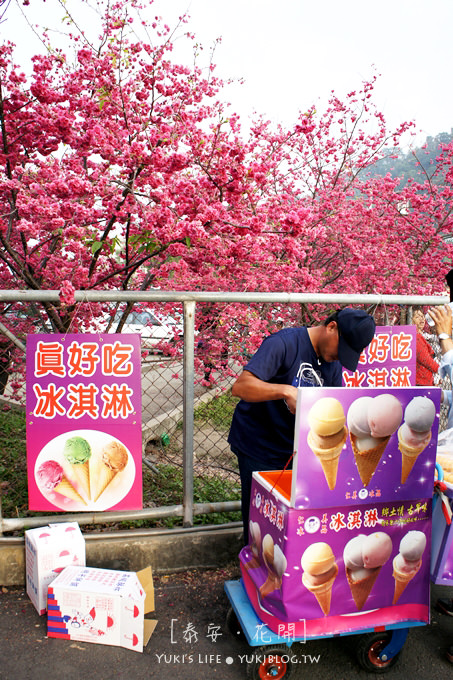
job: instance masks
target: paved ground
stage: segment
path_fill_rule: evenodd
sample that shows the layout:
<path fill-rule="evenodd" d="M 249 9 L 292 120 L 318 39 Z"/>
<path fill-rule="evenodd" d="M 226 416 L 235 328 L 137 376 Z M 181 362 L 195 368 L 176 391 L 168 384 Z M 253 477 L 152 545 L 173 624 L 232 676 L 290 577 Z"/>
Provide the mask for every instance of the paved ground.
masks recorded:
<path fill-rule="evenodd" d="M 0 593 L 0 646 L 1 652 L 0 679 L 47 680 L 51 678 L 65 678 L 99 680 L 144 680 L 153 677 L 165 680 L 212 680 L 245 680 L 247 660 L 251 660 L 256 649 L 233 637 L 224 624 L 229 604 L 223 589 L 224 581 L 239 576 L 236 564 L 227 568 L 213 571 L 185 572 L 173 575 L 155 577 L 157 628 L 143 654 L 119 648 L 46 638 L 46 617 L 39 617 L 22 588 L 9 588 Z M 445 660 L 445 649 L 453 639 L 453 618 L 440 615 L 433 608 L 431 625 L 411 629 L 399 663 L 387 673 L 388 680 L 418 680 L 452 678 L 453 666 Z M 290 649 L 298 662 L 293 676 L 294 680 L 310 677 L 310 680 L 356 680 L 374 676 L 360 668 L 350 647 L 357 643 L 358 636 L 310 641 L 304 645 L 297 643 Z M 453 588 L 432 586 L 433 604 L 437 596 L 453 596 Z"/>
<path fill-rule="evenodd" d="M 183 366 L 181 362 L 156 358 L 152 361 L 142 364 L 142 420 L 144 424 L 150 419 L 155 418 L 163 414 L 168 413 L 174 408 L 182 408 L 183 388 Z M 210 390 L 197 381 L 194 385 L 194 397 L 198 398 Z"/>

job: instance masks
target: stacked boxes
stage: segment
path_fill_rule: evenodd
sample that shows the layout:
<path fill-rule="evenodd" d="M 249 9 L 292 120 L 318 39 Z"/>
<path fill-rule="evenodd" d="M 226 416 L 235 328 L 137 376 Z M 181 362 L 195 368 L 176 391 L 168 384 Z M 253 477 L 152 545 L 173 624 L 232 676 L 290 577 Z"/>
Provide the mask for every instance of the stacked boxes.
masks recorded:
<path fill-rule="evenodd" d="M 67 522 L 33 529 L 25 531 L 26 590 L 29 597 L 40 615 L 46 614 L 47 592 L 48 586 L 63 569 L 68 566 L 85 566 L 85 542 L 77 522 Z"/>
<path fill-rule="evenodd" d="M 157 621 L 144 618 L 145 614 L 154 610 L 154 594 L 151 567 L 147 568 L 138 573 L 85 567 L 68 567 L 53 581 L 48 591 L 48 636 L 52 637 L 119 646 L 142 652 L 152 634 Z"/>

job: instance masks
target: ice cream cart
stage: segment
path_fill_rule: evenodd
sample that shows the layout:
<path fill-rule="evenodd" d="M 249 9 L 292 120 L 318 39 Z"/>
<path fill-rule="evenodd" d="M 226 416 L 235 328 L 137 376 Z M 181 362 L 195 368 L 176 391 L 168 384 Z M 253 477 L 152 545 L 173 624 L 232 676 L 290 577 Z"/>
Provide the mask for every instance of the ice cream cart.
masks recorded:
<path fill-rule="evenodd" d="M 231 605 L 227 622 L 231 631 L 246 638 L 249 644 L 259 649 L 247 671 L 250 678 L 289 678 L 291 674 L 291 646 L 293 642 L 318 638 L 360 634 L 355 647 L 360 665 L 367 671 L 385 672 L 396 663 L 410 627 L 429 624 L 431 513 L 441 391 L 437 388 L 402 387 L 398 388 L 299 388 L 297 405 L 293 465 L 292 470 L 253 473 L 248 543 L 239 554 L 242 580 L 226 582 L 225 589 Z"/>

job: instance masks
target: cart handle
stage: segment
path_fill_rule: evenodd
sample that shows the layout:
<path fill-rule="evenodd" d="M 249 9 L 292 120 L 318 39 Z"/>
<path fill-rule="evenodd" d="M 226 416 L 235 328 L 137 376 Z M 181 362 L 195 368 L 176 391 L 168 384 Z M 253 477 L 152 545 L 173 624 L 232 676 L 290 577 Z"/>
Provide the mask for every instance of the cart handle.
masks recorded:
<path fill-rule="evenodd" d="M 444 477 L 443 470 L 442 466 L 438 463 L 436 461 L 435 466 L 437 473 L 437 481 L 438 481 L 442 482 Z M 438 497 L 438 493 L 435 492 L 433 496 L 433 501 L 432 508 L 433 512 L 436 505 Z"/>
<path fill-rule="evenodd" d="M 438 481 L 443 481 L 444 477 L 443 469 L 441 465 L 440 464 L 436 462 L 435 465 L 437 473 L 437 477 Z"/>

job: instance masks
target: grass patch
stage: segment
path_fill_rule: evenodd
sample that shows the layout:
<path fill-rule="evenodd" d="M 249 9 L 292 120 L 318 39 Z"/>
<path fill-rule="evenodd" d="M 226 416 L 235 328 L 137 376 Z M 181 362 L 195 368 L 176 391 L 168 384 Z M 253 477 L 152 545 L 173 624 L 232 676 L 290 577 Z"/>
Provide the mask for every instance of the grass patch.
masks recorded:
<path fill-rule="evenodd" d="M 144 499 L 146 505 L 146 499 L 152 499 L 152 505 L 157 506 L 177 505 L 182 503 L 183 495 L 183 469 L 179 466 L 168 464 L 157 464 L 158 473 L 148 474 L 144 479 Z M 212 503 L 230 500 L 240 500 L 241 492 L 238 483 L 210 476 L 194 477 L 194 503 Z M 240 521 L 241 517 L 240 511 L 226 513 L 220 512 L 194 516 L 194 525 L 217 524 Z M 153 526 L 173 527 L 182 525 L 182 518 L 164 518 L 154 522 Z"/>
<path fill-rule="evenodd" d="M 0 439 L 0 480 L 2 507 L 2 513 L 4 517 L 11 517 L 24 516 L 28 509 L 27 465 L 26 456 L 26 426 L 25 413 L 13 410 L 0 411 L 0 431 L 2 435 Z"/>
<path fill-rule="evenodd" d="M 238 398 L 232 396 L 230 389 L 213 397 L 213 399 L 206 403 L 202 403 L 194 409 L 194 420 L 212 424 L 218 429 L 229 430 L 233 414 L 235 407 L 239 400 Z"/>

